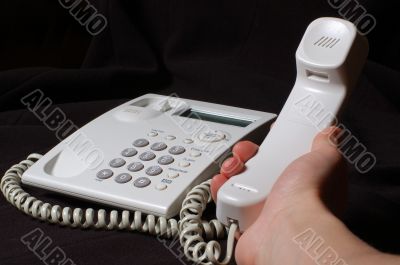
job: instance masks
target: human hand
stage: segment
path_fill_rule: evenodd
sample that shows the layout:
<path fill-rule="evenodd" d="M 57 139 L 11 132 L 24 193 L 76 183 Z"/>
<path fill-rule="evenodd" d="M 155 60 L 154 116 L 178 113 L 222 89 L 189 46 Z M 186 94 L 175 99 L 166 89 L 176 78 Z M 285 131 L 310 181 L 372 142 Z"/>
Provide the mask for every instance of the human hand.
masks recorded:
<path fill-rule="evenodd" d="M 270 265 L 295 264 L 299 265 L 308 264 L 315 264 L 318 252 L 314 257 L 294 241 L 295 237 L 310 228 L 324 239 L 325 244 L 337 252 L 336 260 L 341 259 L 352 264 L 369 264 L 376 258 L 384 258 L 378 252 L 351 234 L 338 218 L 344 210 L 346 189 L 346 175 L 345 164 L 340 153 L 337 148 L 335 139 L 339 132 L 339 128 L 331 127 L 318 134 L 315 138 L 310 152 L 299 158 L 289 165 L 279 178 L 270 193 L 261 214 L 252 226 L 239 238 L 235 255 L 238 264 L 265 264 Z M 245 163 L 257 153 L 258 146 L 248 141 L 244 141 L 235 145 L 233 149 L 233 156 L 223 163 L 220 173 L 212 179 L 211 188 L 213 199 L 217 201 L 217 191 L 229 178 L 245 170 Z M 332 257 L 332 263 L 327 262 L 322 264 L 334 264 Z M 379 263 L 383 260 L 375 260 Z"/>

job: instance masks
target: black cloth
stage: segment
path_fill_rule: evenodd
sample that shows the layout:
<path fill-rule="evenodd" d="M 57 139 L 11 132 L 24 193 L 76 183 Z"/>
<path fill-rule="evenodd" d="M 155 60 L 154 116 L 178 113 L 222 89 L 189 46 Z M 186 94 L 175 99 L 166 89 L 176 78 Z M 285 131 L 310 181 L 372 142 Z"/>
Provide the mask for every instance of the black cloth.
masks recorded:
<path fill-rule="evenodd" d="M 20 99 L 32 90 L 40 89 L 79 126 L 127 100 L 147 93 L 176 94 L 182 97 L 278 113 L 293 85 L 296 72 L 294 54 L 306 27 L 315 17 L 340 15 L 327 1 L 306 0 L 302 1 L 271 1 L 261 0 L 239 1 L 162 1 L 90 0 L 108 20 L 108 27 L 94 38 L 55 0 L 24 1 L 3 1 L 0 5 L 0 70 L 0 144 L 2 157 L 0 167 L 2 172 L 32 152 L 45 153 L 58 142 L 54 134 L 20 103 Z M 400 91 L 400 30 L 394 1 L 372 1 L 358 1 L 377 20 L 377 26 L 367 36 L 370 43 L 370 56 L 357 87 L 341 120 L 352 132 L 377 158 L 377 165 L 368 174 L 361 174 L 353 169 L 350 174 L 349 203 L 344 220 L 349 228 L 358 236 L 380 250 L 400 254 L 400 154 Z M 35 220 L 14 209 L 4 199 L 0 199 L 0 218 L 2 239 L 0 243 L 0 265 L 43 263 L 20 242 L 21 236 L 36 228 L 40 228 L 77 264 L 179 264 L 176 256 L 153 237 L 136 233 L 83 230 L 59 227 Z M 64 205 L 89 206 L 93 204 L 30 188 L 37 197 Z"/>

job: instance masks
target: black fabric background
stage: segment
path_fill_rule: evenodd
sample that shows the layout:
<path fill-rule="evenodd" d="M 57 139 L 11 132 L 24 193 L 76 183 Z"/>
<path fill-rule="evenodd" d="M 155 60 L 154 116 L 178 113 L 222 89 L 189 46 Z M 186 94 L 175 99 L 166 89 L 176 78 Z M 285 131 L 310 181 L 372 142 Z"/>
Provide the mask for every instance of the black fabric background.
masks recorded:
<path fill-rule="evenodd" d="M 111 108 L 145 93 L 176 94 L 182 97 L 278 113 L 292 87 L 296 74 L 294 54 L 305 28 L 315 17 L 340 15 L 324 1 L 311 0 L 295 1 L 284 0 L 278 1 L 256 0 L 205 1 L 103 0 L 90 0 L 108 20 L 109 25 L 103 33 L 93 38 L 56 1 L 44 0 L 31 1 L 21 0 L 0 2 L 0 149 L 1 153 L 0 168 L 3 173 L 11 164 L 19 161 L 32 152 L 44 153 L 57 143 L 57 137 L 20 104 L 20 98 L 35 89 L 41 89 L 78 125 L 82 125 Z M 394 7 L 395 1 L 371 1 L 359 1 L 377 20 L 377 26 L 368 36 L 370 44 L 370 56 L 359 83 L 341 120 L 369 150 L 376 155 L 378 162 L 371 172 L 362 175 L 353 170 L 350 175 L 349 206 L 344 220 L 350 229 L 360 237 L 380 250 L 400 254 L 400 154 L 400 89 L 400 32 L 397 11 Z M 0 243 L 0 265 L 43 263 L 20 242 L 20 237 L 38 226 L 78 264 L 180 264 L 161 243 L 150 236 L 127 232 L 87 231 L 56 226 L 37 221 L 17 211 L 4 200 L 0 198 L 0 232 L 2 236 Z M 78 206 L 93 205 L 35 189 L 29 189 L 32 193 L 45 200 Z"/>

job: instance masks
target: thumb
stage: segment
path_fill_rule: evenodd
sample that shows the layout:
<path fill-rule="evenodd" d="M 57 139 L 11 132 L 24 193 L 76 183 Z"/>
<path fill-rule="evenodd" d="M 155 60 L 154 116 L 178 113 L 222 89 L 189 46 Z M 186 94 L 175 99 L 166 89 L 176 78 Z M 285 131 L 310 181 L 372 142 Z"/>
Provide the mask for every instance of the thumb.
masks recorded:
<path fill-rule="evenodd" d="M 279 178 L 270 195 L 268 200 L 279 200 L 282 207 L 289 206 L 281 204 L 290 204 L 297 205 L 303 201 L 315 201 L 321 203 L 339 216 L 344 209 L 344 205 L 346 200 L 346 196 L 342 196 L 347 192 L 346 169 L 345 164 L 339 151 L 336 145 L 337 141 L 336 138 L 340 133 L 340 129 L 334 127 L 330 127 L 319 133 L 315 138 L 310 152 L 300 157 L 289 165 Z"/>

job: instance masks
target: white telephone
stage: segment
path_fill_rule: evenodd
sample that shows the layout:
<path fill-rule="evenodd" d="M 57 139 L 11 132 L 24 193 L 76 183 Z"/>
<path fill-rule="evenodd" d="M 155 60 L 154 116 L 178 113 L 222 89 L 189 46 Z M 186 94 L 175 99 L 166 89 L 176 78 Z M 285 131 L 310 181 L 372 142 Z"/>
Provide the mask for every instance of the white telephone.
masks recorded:
<path fill-rule="evenodd" d="M 183 199 L 192 187 L 208 179 L 219 170 L 218 161 L 239 139 L 248 138 L 259 142 L 266 136 L 268 125 L 277 115 L 262 112 L 172 97 L 148 94 L 121 105 L 102 115 L 86 125 L 52 149 L 28 170 L 22 175 L 22 182 L 26 184 L 126 209 L 168 218 L 175 216 L 179 213 Z"/>
<path fill-rule="evenodd" d="M 353 24 L 337 18 L 323 18 L 315 21 L 307 29 L 296 55 L 298 71 L 296 84 L 277 121 L 255 157 L 250 160 L 244 173 L 230 179 L 218 192 L 217 211 L 218 220 L 207 222 L 200 219 L 207 203 L 211 201 L 209 179 L 219 168 L 219 164 L 226 156 L 233 145 L 241 139 L 260 140 L 265 137 L 276 115 L 268 113 L 196 101 L 150 94 L 137 98 L 106 113 L 83 127 L 55 147 L 44 156 L 34 154 L 8 170 L 1 181 L 2 192 L 9 202 L 25 213 L 39 219 L 74 227 L 136 230 L 169 238 L 178 236 L 188 258 L 201 264 L 227 264 L 232 256 L 235 232 L 239 227 L 242 232 L 254 222 L 275 180 L 289 163 L 309 150 L 311 141 L 318 129 L 294 110 L 293 104 L 301 98 L 310 94 L 323 103 L 332 115 L 338 112 L 349 89 L 354 86 L 365 60 L 367 48 L 366 41 L 358 34 Z M 63 207 L 42 202 L 24 191 L 20 182 L 27 184 L 133 211 L 111 211 Z M 226 256 L 222 261 L 219 243 L 210 239 L 223 237 L 229 229 Z M 168 219 L 179 212 L 180 221 Z M 269 174 L 261 176 L 260 172 Z"/>
<path fill-rule="evenodd" d="M 228 263 L 232 253 L 235 227 L 232 226 L 226 259 L 219 261 L 220 256 L 219 245 L 216 241 L 200 242 L 197 234 L 204 234 L 208 238 L 223 238 L 228 230 L 216 220 L 205 222 L 201 220 L 202 213 L 211 199 L 209 178 L 219 171 L 219 164 L 228 156 L 233 145 L 242 139 L 248 139 L 260 143 L 269 131 L 270 124 L 276 118 L 275 114 L 191 100 L 152 94 L 147 94 L 117 107 L 100 116 L 71 135 L 43 156 L 34 154 L 7 171 L 1 182 L 2 191 L 9 202 L 27 214 L 39 219 L 74 227 L 118 229 L 134 230 L 168 238 L 179 236 L 187 258 L 200 263 Z M 117 207 L 124 211 L 111 211 L 63 207 L 43 202 L 26 193 L 20 186 L 21 183 Z M 179 223 L 173 217 L 179 213 L 180 219 Z"/>

